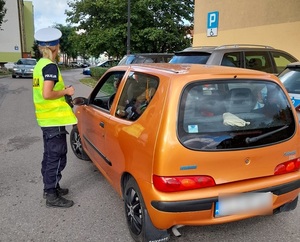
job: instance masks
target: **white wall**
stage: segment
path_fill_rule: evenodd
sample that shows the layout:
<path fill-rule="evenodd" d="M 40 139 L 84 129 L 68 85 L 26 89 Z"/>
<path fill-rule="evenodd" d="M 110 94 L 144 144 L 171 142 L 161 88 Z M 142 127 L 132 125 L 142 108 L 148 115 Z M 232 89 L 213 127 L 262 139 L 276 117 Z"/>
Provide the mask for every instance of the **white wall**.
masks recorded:
<path fill-rule="evenodd" d="M 15 52 L 21 53 L 20 32 L 19 27 L 18 0 L 6 0 L 5 3 L 5 7 L 7 10 L 4 20 L 6 22 L 2 23 L 2 24 L 0 32 L 0 52 L 10 52 L 17 53 Z M 18 50 L 15 49 L 15 47 L 18 47 Z M 1 57 L 0 60 L 1 62 Z"/>

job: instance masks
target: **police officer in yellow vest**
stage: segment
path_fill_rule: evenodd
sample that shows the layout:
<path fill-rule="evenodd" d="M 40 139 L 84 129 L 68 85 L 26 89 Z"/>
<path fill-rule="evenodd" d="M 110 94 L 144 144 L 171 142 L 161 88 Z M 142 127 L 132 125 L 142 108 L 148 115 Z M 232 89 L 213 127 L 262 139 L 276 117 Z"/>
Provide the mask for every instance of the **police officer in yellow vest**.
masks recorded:
<path fill-rule="evenodd" d="M 34 69 L 33 76 L 33 99 L 37 123 L 41 128 L 43 133 L 44 149 L 41 172 L 43 177 L 44 189 L 43 197 L 46 198 L 46 205 L 49 207 L 63 207 L 65 208 L 73 206 L 74 202 L 63 197 L 69 193 L 68 189 L 64 189 L 60 187 L 59 183 L 62 177 L 61 171 L 65 168 L 67 161 L 67 145 L 66 136 L 67 132 L 65 126 L 76 124 L 77 120 L 71 108 L 64 97 L 67 95 L 72 96 L 74 93 L 74 87 L 65 87 L 63 79 L 59 69 L 55 61 L 59 50 L 59 40 L 62 35 L 61 31 L 55 28 L 45 28 L 35 32 L 35 38 L 38 44 L 39 50 L 43 57 L 39 60 Z"/>

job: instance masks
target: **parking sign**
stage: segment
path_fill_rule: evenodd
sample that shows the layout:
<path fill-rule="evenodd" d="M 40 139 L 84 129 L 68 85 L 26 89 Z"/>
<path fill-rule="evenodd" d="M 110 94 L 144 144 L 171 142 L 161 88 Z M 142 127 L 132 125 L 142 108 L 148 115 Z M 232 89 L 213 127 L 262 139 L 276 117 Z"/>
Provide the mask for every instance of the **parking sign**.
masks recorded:
<path fill-rule="evenodd" d="M 207 18 L 207 37 L 210 37 L 217 36 L 218 31 L 218 27 L 219 13 L 220 12 L 217 11 L 213 12 L 209 12 Z"/>

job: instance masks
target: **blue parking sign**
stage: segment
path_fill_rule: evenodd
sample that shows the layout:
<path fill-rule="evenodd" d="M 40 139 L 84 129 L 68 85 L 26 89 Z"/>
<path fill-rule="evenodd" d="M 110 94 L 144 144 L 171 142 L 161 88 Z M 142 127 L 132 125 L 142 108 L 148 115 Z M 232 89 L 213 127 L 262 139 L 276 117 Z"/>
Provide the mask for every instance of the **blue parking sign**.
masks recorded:
<path fill-rule="evenodd" d="M 217 36 L 218 30 L 219 13 L 220 12 L 216 11 L 214 12 L 209 12 L 207 18 L 207 35 L 208 37 Z"/>

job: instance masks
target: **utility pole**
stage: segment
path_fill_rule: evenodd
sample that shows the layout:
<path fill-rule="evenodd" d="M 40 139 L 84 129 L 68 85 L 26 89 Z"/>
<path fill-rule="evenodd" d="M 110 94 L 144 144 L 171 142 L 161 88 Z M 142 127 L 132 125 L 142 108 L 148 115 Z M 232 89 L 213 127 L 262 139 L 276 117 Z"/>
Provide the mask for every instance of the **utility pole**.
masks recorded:
<path fill-rule="evenodd" d="M 131 17 L 131 2 L 132 1 L 128 0 L 128 13 L 127 28 L 127 55 L 131 54 L 130 53 L 130 41 L 131 37 L 130 28 L 131 22 L 130 24 L 131 19 L 130 21 Z"/>

